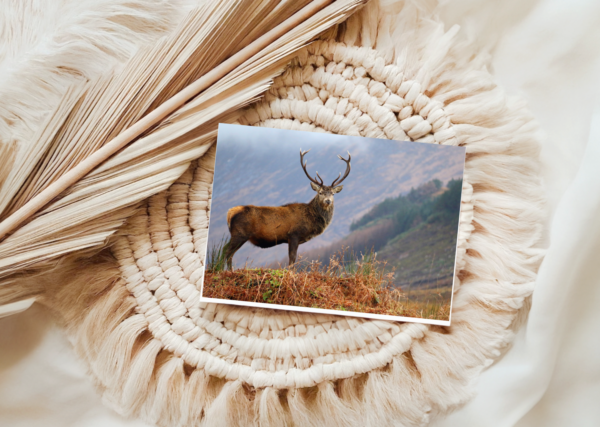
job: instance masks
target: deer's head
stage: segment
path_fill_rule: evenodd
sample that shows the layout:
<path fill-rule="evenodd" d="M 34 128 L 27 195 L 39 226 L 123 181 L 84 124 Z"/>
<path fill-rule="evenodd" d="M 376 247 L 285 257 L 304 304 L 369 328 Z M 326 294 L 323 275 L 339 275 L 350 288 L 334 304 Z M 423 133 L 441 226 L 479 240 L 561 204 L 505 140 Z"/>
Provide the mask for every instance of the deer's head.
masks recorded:
<path fill-rule="evenodd" d="M 311 187 L 317 194 L 316 198 L 320 207 L 325 210 L 333 209 L 334 195 L 338 193 L 343 189 L 343 185 L 338 185 L 344 181 L 350 172 L 351 168 L 350 162 L 351 158 L 349 151 L 348 154 L 348 160 L 338 155 L 338 158 L 346 163 L 346 170 L 342 178 L 341 172 L 330 186 L 324 185 L 323 180 L 316 171 L 316 176 L 319 181 L 309 175 L 306 169 L 306 163 L 303 156 L 311 150 L 304 151 L 300 150 L 300 158 L 302 167 L 307 177 L 309 178 Z"/>

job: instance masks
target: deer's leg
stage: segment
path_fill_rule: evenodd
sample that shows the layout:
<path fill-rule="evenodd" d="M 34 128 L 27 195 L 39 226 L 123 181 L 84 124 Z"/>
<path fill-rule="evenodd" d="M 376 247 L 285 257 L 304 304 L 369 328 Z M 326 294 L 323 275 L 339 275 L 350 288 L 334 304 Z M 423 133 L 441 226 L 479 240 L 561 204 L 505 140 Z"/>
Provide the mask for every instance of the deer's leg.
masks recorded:
<path fill-rule="evenodd" d="M 232 265 L 232 259 L 234 255 L 248 239 L 238 236 L 232 236 L 229 243 L 225 256 L 227 264 L 227 268 L 231 271 L 233 270 Z"/>
<path fill-rule="evenodd" d="M 295 264 L 297 256 L 297 252 L 299 244 L 299 239 L 295 237 L 290 237 L 288 240 L 288 247 L 289 263 L 289 267 L 293 266 Z"/>

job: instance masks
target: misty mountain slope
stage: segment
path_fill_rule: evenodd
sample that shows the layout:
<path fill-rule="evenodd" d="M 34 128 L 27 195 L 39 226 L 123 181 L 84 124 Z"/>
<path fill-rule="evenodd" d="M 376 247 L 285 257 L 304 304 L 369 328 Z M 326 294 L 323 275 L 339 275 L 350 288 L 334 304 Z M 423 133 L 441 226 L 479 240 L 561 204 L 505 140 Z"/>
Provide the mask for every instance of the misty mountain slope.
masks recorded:
<path fill-rule="evenodd" d="M 299 150 L 312 149 L 305 157 L 308 172 L 313 176 L 318 172 L 328 186 L 346 166 L 337 156 L 347 156 L 347 150 L 352 154 L 352 170 L 343 184 L 343 190 L 335 196 L 335 212 L 332 222 L 324 234 L 300 246 L 300 253 L 316 248 L 326 246 L 343 238 L 349 233 L 352 222 L 360 218 L 374 206 L 390 197 L 395 197 L 434 179 L 446 182 L 452 178 L 462 176 L 464 161 L 464 148 L 411 142 L 401 142 L 357 137 L 230 125 L 220 125 L 209 231 L 209 248 L 224 237 L 229 237 L 226 219 L 227 209 L 239 205 L 277 206 L 293 202 L 309 202 L 315 194 L 310 187 L 308 179 L 301 168 Z M 264 265 L 287 257 L 287 245 L 283 244 L 270 249 L 258 249 L 247 242 L 238 252 L 234 258 L 235 265 L 242 265 L 247 261 L 256 266 Z"/>
<path fill-rule="evenodd" d="M 395 269 L 394 280 L 395 284 L 405 290 L 413 288 L 434 288 L 452 286 L 456 248 L 456 226 L 440 223 L 422 223 L 421 225 L 396 237 L 377 253 L 377 260 L 385 261 L 387 270 Z"/>
<path fill-rule="evenodd" d="M 444 188 L 439 180 L 433 180 L 411 190 L 408 194 L 387 199 L 371 208 L 367 213 L 351 224 L 352 233 L 328 246 L 307 251 L 301 254 L 304 265 L 308 265 L 311 261 L 317 260 L 322 264 L 327 264 L 330 258 L 339 254 L 342 247 L 346 261 L 374 251 L 379 261 L 385 261 L 387 271 L 394 271 L 394 284 L 404 290 L 412 288 L 433 288 L 446 287 L 452 285 L 462 187 L 462 180 L 450 180 Z"/>

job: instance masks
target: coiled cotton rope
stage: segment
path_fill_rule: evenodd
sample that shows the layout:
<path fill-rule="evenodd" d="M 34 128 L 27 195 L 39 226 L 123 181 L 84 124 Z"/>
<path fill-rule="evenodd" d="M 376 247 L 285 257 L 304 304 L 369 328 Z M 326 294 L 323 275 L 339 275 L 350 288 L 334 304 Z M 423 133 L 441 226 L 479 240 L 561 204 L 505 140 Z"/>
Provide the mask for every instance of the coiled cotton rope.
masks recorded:
<path fill-rule="evenodd" d="M 241 380 L 255 388 L 268 387 L 282 388 L 312 387 L 324 381 L 335 381 L 387 366 L 394 357 L 409 350 L 412 341 L 423 337 L 427 327 L 422 325 L 302 313 L 262 310 L 199 302 L 208 224 L 208 207 L 215 155 L 211 151 L 185 173 L 168 191 L 149 198 L 147 209 L 130 219 L 125 235 L 114 245 L 114 254 L 119 261 L 130 292 L 136 299 L 139 310 L 146 318 L 150 332 L 170 351 L 193 367 L 203 369 L 207 374 L 232 380 Z M 312 44 L 274 83 L 265 100 L 247 111 L 240 122 L 254 125 L 292 129 L 329 132 L 405 140 L 411 138 L 426 142 L 457 143 L 450 122 L 439 101 L 433 101 L 423 94 L 419 83 L 404 80 L 397 67 L 385 64 L 373 49 L 350 47 L 327 41 Z M 459 263 L 472 225 L 471 187 L 465 178 L 459 232 L 460 246 Z"/>
<path fill-rule="evenodd" d="M 105 259 L 79 273 L 71 289 L 94 283 L 66 315 L 77 349 L 89 363 L 108 403 L 125 414 L 135 414 L 162 425 L 210 425 L 310 426 L 328 425 L 351 426 L 424 425 L 434 416 L 448 411 L 470 398 L 472 380 L 509 345 L 518 316 L 533 288 L 540 251 L 532 247 L 539 237 L 541 217 L 534 124 L 520 102 L 507 100 L 477 57 L 465 46 L 451 45 L 452 38 L 440 31 L 437 23 L 423 19 L 402 29 L 414 37 L 403 58 L 412 60 L 410 67 L 390 54 L 357 44 L 356 32 L 347 31 L 336 39 L 318 41 L 306 48 L 276 80 L 263 100 L 244 111 L 238 122 L 248 125 L 466 146 L 467 156 L 459 231 L 458 257 L 451 327 L 447 327 L 203 303 L 199 301 L 206 242 L 215 150 L 212 146 L 170 189 L 151 198 L 119 233 L 111 250 L 119 265 Z M 440 44 L 444 47 L 442 54 L 429 55 Z"/>
<path fill-rule="evenodd" d="M 240 122 L 244 124 L 295 130 L 322 131 L 340 134 L 404 141 L 408 140 L 451 145 L 457 145 L 457 139 L 441 101 L 430 99 L 424 92 L 419 82 L 405 79 L 400 67 L 387 63 L 375 50 L 363 47 L 346 46 L 340 43 L 319 41 L 303 51 L 281 77 L 277 78 L 264 100 L 252 109 L 248 110 Z"/>

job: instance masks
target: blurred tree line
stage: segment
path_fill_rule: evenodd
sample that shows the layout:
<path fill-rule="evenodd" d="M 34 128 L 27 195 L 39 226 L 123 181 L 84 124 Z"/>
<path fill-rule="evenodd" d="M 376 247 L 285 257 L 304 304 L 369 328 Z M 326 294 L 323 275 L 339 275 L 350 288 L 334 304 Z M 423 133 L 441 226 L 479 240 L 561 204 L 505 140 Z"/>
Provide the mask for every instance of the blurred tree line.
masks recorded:
<path fill-rule="evenodd" d="M 327 263 L 331 256 L 339 254 L 341 248 L 349 248 L 342 257 L 350 261 L 358 255 L 380 250 L 391 240 L 400 235 L 425 223 L 439 225 L 442 230 L 446 226 L 457 227 L 460 209 L 462 186 L 462 179 L 449 180 L 445 187 L 440 180 L 435 179 L 411 190 L 408 194 L 386 199 L 372 208 L 363 216 L 351 224 L 350 229 L 351 233 L 343 239 L 326 247 L 314 249 L 301 254 L 305 260 L 318 260 L 323 263 Z"/>
<path fill-rule="evenodd" d="M 350 225 L 351 232 L 373 227 L 380 222 L 387 219 L 391 219 L 391 229 L 385 242 L 379 242 L 376 246 L 381 247 L 390 239 L 424 222 L 431 223 L 442 223 L 450 225 L 457 225 L 460 208 L 462 185 L 462 179 L 451 179 L 443 189 L 441 180 L 435 179 L 411 190 L 408 194 L 386 199 L 374 207 L 362 217 Z"/>

